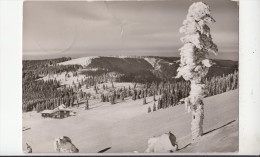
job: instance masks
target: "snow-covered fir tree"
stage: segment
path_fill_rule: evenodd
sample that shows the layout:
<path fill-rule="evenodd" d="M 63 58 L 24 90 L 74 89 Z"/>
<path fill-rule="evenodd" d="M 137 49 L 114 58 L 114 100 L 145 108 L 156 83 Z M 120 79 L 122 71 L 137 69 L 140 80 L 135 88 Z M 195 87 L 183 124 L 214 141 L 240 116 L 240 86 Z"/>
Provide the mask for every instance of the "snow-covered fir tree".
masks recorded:
<path fill-rule="evenodd" d="M 192 121 L 191 125 L 192 136 L 193 140 L 199 137 L 203 134 L 203 130 L 204 108 L 203 99 L 205 95 L 205 86 L 204 79 L 209 69 L 213 64 L 211 60 L 208 59 L 210 52 L 216 54 L 218 50 L 216 44 L 213 43 L 212 38 L 210 33 L 210 29 L 207 24 L 215 22 L 215 21 L 210 15 L 210 9 L 208 5 L 202 2 L 194 2 L 189 8 L 188 13 L 186 18 L 183 22 L 183 26 L 180 28 L 180 32 L 186 35 L 180 39 L 184 45 L 180 49 L 180 53 L 181 57 L 180 62 L 180 66 L 177 71 L 178 71 L 177 78 L 182 77 L 186 80 L 189 80 L 191 83 L 191 89 L 190 94 L 185 100 L 185 105 L 192 113 Z"/>

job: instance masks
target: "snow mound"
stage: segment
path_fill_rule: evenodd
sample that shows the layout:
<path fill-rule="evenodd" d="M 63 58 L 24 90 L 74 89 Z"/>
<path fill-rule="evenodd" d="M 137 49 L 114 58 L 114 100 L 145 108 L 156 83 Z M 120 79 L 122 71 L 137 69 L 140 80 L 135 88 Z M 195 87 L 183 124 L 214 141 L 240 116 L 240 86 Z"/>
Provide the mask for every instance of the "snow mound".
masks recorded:
<path fill-rule="evenodd" d="M 90 57 L 85 57 L 74 59 L 67 61 L 59 63 L 57 64 L 62 65 L 72 65 L 76 64 L 84 66 L 88 66 L 92 61 L 93 59 L 98 58 L 100 57 L 98 56 L 88 56 Z"/>
<path fill-rule="evenodd" d="M 59 153 L 78 153 L 79 151 L 79 150 L 72 142 L 70 138 L 66 136 L 63 136 L 59 138 L 54 140 L 54 150 Z"/>
<path fill-rule="evenodd" d="M 144 57 L 144 61 L 145 60 L 156 70 L 160 70 L 161 69 L 161 65 L 162 63 L 165 64 L 172 65 L 175 63 L 168 62 L 158 58 L 148 57 Z"/>
<path fill-rule="evenodd" d="M 170 131 L 169 133 L 165 133 L 160 136 L 150 138 L 148 141 L 148 147 L 145 152 L 146 153 L 170 153 L 176 151 L 178 149 L 178 145 L 176 143 L 176 138 Z"/>
<path fill-rule="evenodd" d="M 145 56 L 144 60 L 146 60 L 150 65 L 151 63 L 152 67 L 155 67 L 157 63 L 157 59 L 155 58 L 146 58 Z"/>

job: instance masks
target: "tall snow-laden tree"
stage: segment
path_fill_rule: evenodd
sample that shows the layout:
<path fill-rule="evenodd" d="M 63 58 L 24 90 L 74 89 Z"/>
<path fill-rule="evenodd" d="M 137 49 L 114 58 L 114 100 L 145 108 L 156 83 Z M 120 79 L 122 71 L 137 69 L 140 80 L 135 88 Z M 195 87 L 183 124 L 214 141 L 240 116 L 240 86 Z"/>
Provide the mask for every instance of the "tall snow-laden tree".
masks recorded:
<path fill-rule="evenodd" d="M 180 62 L 180 66 L 177 71 L 178 71 L 176 78 L 182 77 L 186 80 L 189 80 L 191 83 L 191 89 L 189 95 L 185 100 L 185 105 L 192 113 L 192 119 L 191 128 L 192 136 L 193 140 L 203 135 L 203 130 L 204 108 L 203 99 L 205 95 L 205 86 L 204 79 L 209 69 L 213 64 L 211 60 L 209 60 L 209 53 L 213 53 L 216 55 L 218 50 L 216 44 L 213 43 L 212 38 L 210 33 L 210 29 L 207 24 L 215 22 L 215 21 L 210 15 L 210 9 L 208 5 L 202 2 L 194 2 L 189 8 L 188 13 L 186 18 L 183 22 L 183 26 L 180 28 L 180 32 L 186 35 L 180 39 L 184 45 L 180 49 L 180 53 L 181 57 Z"/>

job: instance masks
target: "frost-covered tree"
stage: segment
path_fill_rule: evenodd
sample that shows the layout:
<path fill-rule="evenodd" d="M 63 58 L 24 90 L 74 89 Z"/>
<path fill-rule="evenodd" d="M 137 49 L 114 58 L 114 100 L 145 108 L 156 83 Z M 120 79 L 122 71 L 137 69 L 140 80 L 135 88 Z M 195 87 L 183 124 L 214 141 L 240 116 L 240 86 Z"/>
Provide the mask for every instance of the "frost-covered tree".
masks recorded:
<path fill-rule="evenodd" d="M 183 26 L 180 28 L 180 32 L 186 35 L 180 39 L 184 45 L 180 49 L 180 53 L 181 57 L 180 62 L 180 66 L 177 71 L 178 71 L 176 78 L 182 77 L 186 80 L 189 80 L 191 83 L 191 89 L 189 95 L 185 100 L 185 105 L 188 110 L 192 112 L 192 121 L 191 126 L 192 136 L 193 140 L 199 137 L 203 134 L 203 130 L 204 108 L 203 99 L 205 95 L 205 86 L 204 79 L 209 69 L 213 64 L 211 60 L 209 60 L 209 53 L 213 53 L 216 55 L 218 50 L 216 44 L 213 43 L 212 38 L 210 33 L 210 29 L 207 25 L 207 23 L 212 23 L 216 21 L 210 16 L 210 9 L 208 5 L 202 2 L 197 2 L 192 4 L 189 8 L 188 13 L 186 18 L 183 22 Z"/>

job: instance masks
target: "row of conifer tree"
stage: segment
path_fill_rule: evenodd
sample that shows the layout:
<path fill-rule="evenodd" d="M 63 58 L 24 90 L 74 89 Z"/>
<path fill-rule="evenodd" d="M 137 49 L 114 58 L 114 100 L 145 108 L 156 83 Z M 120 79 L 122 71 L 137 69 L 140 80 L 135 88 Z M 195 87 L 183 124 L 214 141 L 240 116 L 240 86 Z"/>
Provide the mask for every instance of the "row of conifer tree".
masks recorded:
<path fill-rule="evenodd" d="M 155 82 L 143 84 L 141 87 L 136 87 L 136 82 L 134 87 L 115 89 L 113 82 L 111 88 L 104 84 L 100 87 L 96 85 L 95 77 L 89 77 L 83 80 L 78 80 L 77 84 L 75 83 L 70 87 L 61 87 L 59 81 L 55 80 L 42 81 L 29 81 L 23 83 L 23 111 L 29 111 L 36 110 L 39 112 L 46 109 L 53 109 L 58 106 L 62 104 L 72 107 L 86 101 L 86 100 L 90 99 L 91 95 L 90 93 L 83 92 L 81 89 L 82 87 L 89 88 L 93 87 L 95 91 L 96 95 L 100 95 L 100 102 L 109 102 L 112 104 L 123 101 L 127 98 L 131 98 L 133 100 L 144 99 L 142 104 L 146 104 L 146 97 L 153 96 L 155 101 L 157 101 L 157 106 L 156 109 L 166 108 L 177 105 L 180 99 L 187 97 L 189 95 L 190 87 L 190 83 L 187 81 L 160 82 Z M 238 89 L 238 73 L 236 70 L 235 72 L 226 76 L 219 77 L 213 77 L 210 79 L 205 81 L 208 91 L 207 96 L 210 96 L 222 93 L 231 90 Z M 109 90 L 111 91 L 104 95 L 104 91 L 108 91 Z M 155 97 L 159 97 L 158 100 Z"/>
<path fill-rule="evenodd" d="M 217 76 L 219 77 L 213 77 L 210 79 L 205 81 L 205 82 L 207 89 L 207 93 L 206 97 L 215 95 L 230 91 L 231 90 L 238 89 L 239 87 L 239 75 L 238 71 L 235 71 L 235 72 L 226 76 L 221 76 L 223 77 Z M 164 89 L 164 91 L 160 98 L 158 100 L 156 106 L 156 100 L 154 100 L 153 110 L 152 110 L 150 106 L 148 108 L 148 113 L 152 112 L 151 111 L 155 111 L 157 110 L 175 106 L 176 105 L 181 104 L 179 103 L 178 103 L 181 98 L 182 97 L 176 98 L 179 100 L 177 101 L 175 101 L 174 97 L 173 90 Z M 188 93 L 185 92 L 183 99 L 188 96 Z"/>

